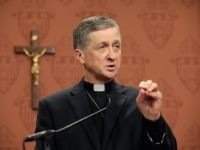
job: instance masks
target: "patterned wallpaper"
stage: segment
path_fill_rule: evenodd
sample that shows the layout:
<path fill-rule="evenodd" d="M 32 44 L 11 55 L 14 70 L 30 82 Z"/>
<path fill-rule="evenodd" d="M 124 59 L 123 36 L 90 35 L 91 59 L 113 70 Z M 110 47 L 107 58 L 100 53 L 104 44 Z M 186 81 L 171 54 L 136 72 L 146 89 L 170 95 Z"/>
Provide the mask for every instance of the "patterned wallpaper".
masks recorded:
<path fill-rule="evenodd" d="M 22 149 L 22 138 L 34 131 L 37 111 L 32 110 L 31 89 L 31 61 L 27 56 L 20 54 L 15 54 L 14 49 L 15 46 L 30 46 L 30 30 L 38 30 L 40 35 L 40 46 L 50 46 L 56 48 L 56 55 L 45 55 L 40 60 L 41 73 L 40 74 L 40 97 L 46 96 L 65 87 L 69 87 L 80 80 L 82 76 L 82 68 L 73 57 L 72 40 L 72 30 L 79 20 L 88 16 L 97 15 L 104 15 L 114 18 L 119 24 L 121 28 L 123 40 L 123 51 L 122 66 L 117 78 L 120 82 L 133 86 L 137 86 L 138 82 L 145 79 L 152 79 L 159 83 L 161 89 L 164 95 L 163 114 L 176 135 L 179 150 L 200 150 L 200 111 L 199 107 L 200 103 L 199 99 L 200 95 L 200 0 L 72 0 L 53 0 L 49 1 L 45 0 L 0 0 L 0 73 L 0 150 L 18 150 Z M 33 145 L 28 144 L 28 149 L 33 149 Z"/>

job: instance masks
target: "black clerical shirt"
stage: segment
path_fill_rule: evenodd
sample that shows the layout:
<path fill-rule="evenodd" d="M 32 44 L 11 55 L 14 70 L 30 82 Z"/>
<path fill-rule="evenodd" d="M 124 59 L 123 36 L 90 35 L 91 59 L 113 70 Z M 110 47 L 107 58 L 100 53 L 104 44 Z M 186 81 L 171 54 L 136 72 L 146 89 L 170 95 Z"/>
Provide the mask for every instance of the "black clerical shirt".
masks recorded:
<path fill-rule="evenodd" d="M 107 83 L 103 84 L 97 86 L 97 89 L 94 84 L 84 81 L 84 87 L 88 96 L 90 108 L 92 113 L 93 113 L 107 106 L 108 102 L 108 94 L 112 88 L 114 81 L 111 81 Z M 99 139 L 100 145 L 102 145 L 103 136 L 104 130 L 104 125 L 105 111 L 104 111 L 99 114 L 95 115 L 97 116 L 93 118 L 94 124 L 96 129 L 97 135 Z"/>

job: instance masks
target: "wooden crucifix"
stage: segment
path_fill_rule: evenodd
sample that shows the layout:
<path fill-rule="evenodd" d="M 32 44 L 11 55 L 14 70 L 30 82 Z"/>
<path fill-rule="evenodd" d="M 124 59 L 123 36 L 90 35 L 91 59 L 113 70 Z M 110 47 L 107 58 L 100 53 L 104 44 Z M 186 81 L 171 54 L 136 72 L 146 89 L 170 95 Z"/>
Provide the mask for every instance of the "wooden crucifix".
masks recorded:
<path fill-rule="evenodd" d="M 39 32 L 37 31 L 31 31 L 31 35 L 30 33 L 31 39 L 31 46 L 19 46 L 15 47 L 15 53 L 20 54 L 24 54 L 28 57 L 31 58 L 32 62 L 31 75 L 32 73 L 32 107 L 33 109 L 37 109 L 38 107 L 38 103 L 40 96 L 40 79 L 39 81 L 40 69 L 39 61 L 40 57 L 41 57 L 46 54 L 54 54 L 55 52 L 55 48 L 49 47 L 40 47 L 39 44 Z"/>

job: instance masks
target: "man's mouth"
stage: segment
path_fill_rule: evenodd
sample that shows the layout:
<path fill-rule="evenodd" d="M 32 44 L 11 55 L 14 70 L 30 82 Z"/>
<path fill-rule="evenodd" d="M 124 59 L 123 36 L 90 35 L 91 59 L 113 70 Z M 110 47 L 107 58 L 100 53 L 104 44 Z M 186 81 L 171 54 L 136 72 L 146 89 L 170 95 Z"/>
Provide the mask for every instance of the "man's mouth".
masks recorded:
<path fill-rule="evenodd" d="M 110 71 L 111 71 L 115 70 L 116 66 L 117 65 L 112 64 L 111 65 L 107 65 L 106 68 Z"/>

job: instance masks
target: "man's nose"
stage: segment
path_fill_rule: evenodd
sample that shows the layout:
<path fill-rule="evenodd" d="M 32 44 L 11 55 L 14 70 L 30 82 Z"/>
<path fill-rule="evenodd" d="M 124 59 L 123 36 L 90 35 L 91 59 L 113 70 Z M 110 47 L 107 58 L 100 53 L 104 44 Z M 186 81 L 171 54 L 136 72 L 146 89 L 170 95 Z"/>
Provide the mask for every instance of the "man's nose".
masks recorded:
<path fill-rule="evenodd" d="M 116 53 L 113 47 L 109 47 L 107 55 L 107 58 L 110 59 L 114 60 L 116 58 L 117 54 L 117 51 Z"/>

